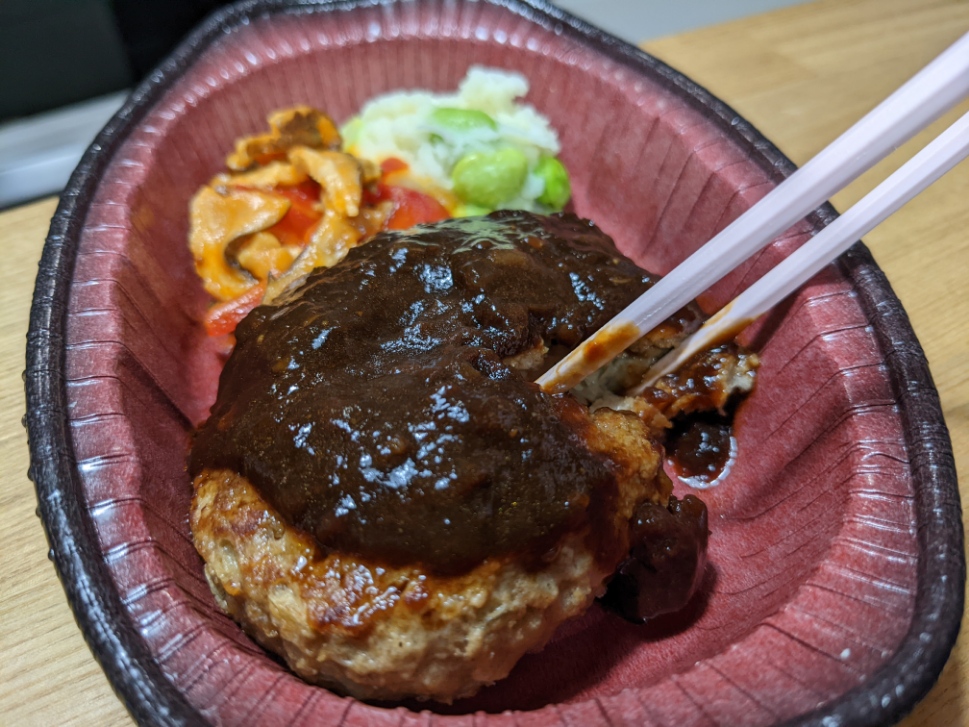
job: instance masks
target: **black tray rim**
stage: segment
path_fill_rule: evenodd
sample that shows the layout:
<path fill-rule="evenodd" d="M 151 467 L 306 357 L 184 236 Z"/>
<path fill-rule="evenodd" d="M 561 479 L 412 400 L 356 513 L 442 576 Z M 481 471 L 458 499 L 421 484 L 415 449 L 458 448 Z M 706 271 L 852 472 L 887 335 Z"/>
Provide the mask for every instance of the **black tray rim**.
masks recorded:
<path fill-rule="evenodd" d="M 42 253 L 29 320 L 25 385 L 30 464 L 28 475 L 36 487 L 39 514 L 50 546 L 49 553 L 82 633 L 116 692 L 138 724 L 147 726 L 206 725 L 211 722 L 165 677 L 125 611 L 107 569 L 97 552 L 95 531 L 84 509 L 67 416 L 64 349 L 69 295 L 81 230 L 101 177 L 119 147 L 148 111 L 210 45 L 239 26 L 276 13 L 322 13 L 393 4 L 401 0 L 247 0 L 217 11 L 193 31 L 136 89 L 87 149 L 60 198 Z M 964 606 L 966 570 L 961 509 L 953 451 L 927 361 L 903 307 L 866 247 L 859 241 L 837 264 L 855 285 L 862 306 L 884 351 L 894 392 L 900 405 L 915 486 L 917 534 L 920 551 L 915 614 L 897 652 L 864 683 L 816 710 L 783 723 L 785 727 L 865 727 L 895 723 L 911 711 L 935 683 L 957 638 Z M 710 92 L 660 60 L 542 0 L 474 0 L 503 8 L 539 25 L 567 35 L 620 64 L 661 83 L 731 135 L 776 182 L 789 176 L 797 167 L 746 120 Z M 838 215 L 827 203 L 808 218 L 819 229 Z M 440 0 L 409 0 L 428 5 Z"/>

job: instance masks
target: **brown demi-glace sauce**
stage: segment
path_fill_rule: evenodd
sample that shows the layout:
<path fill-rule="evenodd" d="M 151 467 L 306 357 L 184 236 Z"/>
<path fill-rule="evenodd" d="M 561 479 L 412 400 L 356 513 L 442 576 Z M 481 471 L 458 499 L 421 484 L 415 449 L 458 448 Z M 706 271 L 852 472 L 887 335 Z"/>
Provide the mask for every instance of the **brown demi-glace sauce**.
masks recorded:
<path fill-rule="evenodd" d="M 544 394 L 531 380 L 592 333 L 651 285 L 654 279 L 616 251 L 612 241 L 592 224 L 569 215 L 547 217 L 507 212 L 378 235 L 332 268 L 314 271 L 300 289 L 252 312 L 237 329 L 237 345 L 224 370 L 210 419 L 199 429 L 191 457 L 193 475 L 206 468 L 227 467 L 247 477 L 291 524 L 313 535 L 322 546 L 392 564 L 420 563 L 431 572 L 459 573 L 491 556 L 532 551 L 538 557 L 566 531 L 600 519 L 606 532 L 617 487 L 612 461 L 586 446 L 587 411 L 572 396 Z M 526 365 L 510 362 L 544 343 L 550 350 Z"/>
<path fill-rule="evenodd" d="M 714 412 L 699 412 L 687 416 L 676 422 L 666 440 L 668 459 L 674 472 L 681 478 L 709 484 L 722 475 L 730 461 L 732 432 L 731 417 Z"/>

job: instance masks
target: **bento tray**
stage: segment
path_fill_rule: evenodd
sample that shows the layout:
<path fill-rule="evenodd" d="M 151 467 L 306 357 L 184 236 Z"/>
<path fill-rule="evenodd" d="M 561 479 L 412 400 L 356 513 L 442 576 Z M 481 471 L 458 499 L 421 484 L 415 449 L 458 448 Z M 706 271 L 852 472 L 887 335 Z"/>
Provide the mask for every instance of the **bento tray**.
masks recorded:
<path fill-rule="evenodd" d="M 655 272 L 666 272 L 793 171 L 790 161 L 725 104 L 665 64 L 545 3 L 520 0 L 437 0 L 333 2 L 246 2 L 220 11 L 203 24 L 141 85 L 88 149 L 62 197 L 44 250 L 31 314 L 26 381 L 31 470 L 53 558 L 83 633 L 121 698 L 140 724 L 710 725 L 870 725 L 891 723 L 909 711 L 937 679 L 956 637 L 963 608 L 965 573 L 961 511 L 950 442 L 925 359 L 900 303 L 861 243 L 744 335 L 763 360 L 758 387 L 736 416 L 739 456 L 725 482 L 702 495 L 710 508 L 712 573 L 701 596 L 682 614 L 635 627 L 598 608 L 562 629 L 544 652 L 526 656 L 508 679 L 456 704 L 371 705 L 299 681 L 217 609 L 186 525 L 192 488 L 185 467 L 190 434 L 214 398 L 220 357 L 199 323 L 208 301 L 195 275 L 187 245 L 189 198 L 217 170 L 235 138 L 262 128 L 269 111 L 302 102 L 318 106 L 342 122 L 374 95 L 402 88 L 453 89 L 472 63 L 517 70 L 531 81 L 529 101 L 550 118 L 563 142 L 562 158 L 573 174 L 574 208 L 613 236 L 624 252 Z M 724 302 L 836 216 L 825 205 L 703 296 L 706 306 Z"/>

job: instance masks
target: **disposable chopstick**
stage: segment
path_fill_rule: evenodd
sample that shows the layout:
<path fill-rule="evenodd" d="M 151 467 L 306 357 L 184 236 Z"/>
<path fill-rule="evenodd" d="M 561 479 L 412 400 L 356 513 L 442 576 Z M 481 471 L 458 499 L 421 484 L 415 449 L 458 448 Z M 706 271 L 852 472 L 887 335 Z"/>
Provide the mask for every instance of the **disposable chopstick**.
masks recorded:
<path fill-rule="evenodd" d="M 969 37 L 967 33 L 848 130 L 672 271 L 537 380 L 543 390 L 555 393 L 566 391 L 613 358 L 803 217 L 815 209 L 825 200 L 969 94 Z"/>
<path fill-rule="evenodd" d="M 966 113 L 938 137 L 867 195 L 713 316 L 648 371 L 642 383 L 628 394 L 639 394 L 663 375 L 675 370 L 697 353 L 721 341 L 732 338 L 741 329 L 799 288 L 831 261 L 969 155 L 969 113 Z"/>

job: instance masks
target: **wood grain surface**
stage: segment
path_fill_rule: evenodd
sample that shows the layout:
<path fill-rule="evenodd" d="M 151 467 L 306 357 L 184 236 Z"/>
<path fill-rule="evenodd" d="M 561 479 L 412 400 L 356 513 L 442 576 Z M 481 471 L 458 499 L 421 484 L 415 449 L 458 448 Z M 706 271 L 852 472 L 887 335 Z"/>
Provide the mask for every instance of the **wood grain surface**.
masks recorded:
<path fill-rule="evenodd" d="M 701 83 L 751 121 L 797 163 L 801 164 L 969 28 L 969 4 L 963 0 L 825 0 L 655 41 L 645 48 Z M 131 725 L 131 720 L 84 643 L 47 555 L 47 543 L 34 511 L 36 503 L 27 472 L 26 434 L 21 426 L 25 337 L 34 273 L 56 200 L 46 200 L 0 214 L 0 241 L 6 257 L 0 277 L 0 497 L 0 725 Z M 865 239 L 906 308 L 930 362 L 952 438 L 964 499 L 969 489 L 969 300 L 964 281 L 969 267 L 969 164 L 963 164 Z M 902 724 L 906 727 L 969 725 L 969 640 L 963 634 L 937 686 Z M 911 155 L 930 137 L 969 108 L 966 103 L 832 200 L 843 210 Z"/>

